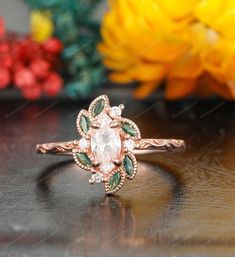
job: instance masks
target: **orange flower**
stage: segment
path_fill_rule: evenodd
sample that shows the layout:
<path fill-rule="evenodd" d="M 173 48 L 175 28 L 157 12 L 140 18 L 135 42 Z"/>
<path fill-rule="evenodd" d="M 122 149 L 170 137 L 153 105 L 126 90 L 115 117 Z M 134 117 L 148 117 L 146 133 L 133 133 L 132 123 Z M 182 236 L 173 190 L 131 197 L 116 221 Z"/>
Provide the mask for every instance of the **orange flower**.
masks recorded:
<path fill-rule="evenodd" d="M 161 85 L 162 80 L 166 79 L 166 87 L 165 94 L 167 99 L 177 99 L 192 94 L 206 95 L 213 92 L 227 99 L 235 99 L 235 17 L 235 0 L 230 0 L 148 0 L 111 0 L 110 9 L 104 16 L 101 31 L 103 41 L 97 46 L 103 57 L 103 61 L 106 67 L 112 71 L 110 77 L 113 82 L 126 83 L 138 80 L 140 86 L 135 91 L 136 97 L 145 97 Z"/>

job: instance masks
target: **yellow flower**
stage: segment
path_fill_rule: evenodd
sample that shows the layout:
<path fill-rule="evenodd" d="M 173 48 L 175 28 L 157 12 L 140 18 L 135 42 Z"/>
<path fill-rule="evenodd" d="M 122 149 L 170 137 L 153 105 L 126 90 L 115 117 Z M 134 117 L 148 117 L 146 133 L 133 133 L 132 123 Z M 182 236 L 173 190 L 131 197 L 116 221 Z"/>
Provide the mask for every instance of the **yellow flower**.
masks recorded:
<path fill-rule="evenodd" d="M 32 11 L 30 19 L 31 23 L 31 32 L 33 40 L 34 40 L 37 42 L 43 42 L 45 41 L 52 36 L 54 29 L 53 23 L 51 17 L 51 13 L 46 11 L 45 12 L 37 11 Z"/>
<path fill-rule="evenodd" d="M 139 86 L 134 93 L 138 97 L 145 97 L 161 85 L 162 80 L 166 79 L 166 99 L 176 99 L 191 94 L 197 94 L 206 95 L 213 92 L 229 99 L 235 99 L 235 0 L 137 0 L 110 0 L 110 9 L 104 16 L 101 29 L 103 41 L 97 46 L 103 57 L 103 63 L 111 70 L 110 79 L 119 83 L 126 83 L 138 80 Z"/>

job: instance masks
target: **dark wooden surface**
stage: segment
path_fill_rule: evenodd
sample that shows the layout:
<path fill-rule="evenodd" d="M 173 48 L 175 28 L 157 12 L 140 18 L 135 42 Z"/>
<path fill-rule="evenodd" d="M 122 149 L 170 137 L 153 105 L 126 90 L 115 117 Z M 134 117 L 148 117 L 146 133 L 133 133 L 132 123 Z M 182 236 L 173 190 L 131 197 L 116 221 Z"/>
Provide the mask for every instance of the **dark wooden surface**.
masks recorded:
<path fill-rule="evenodd" d="M 136 180 L 125 184 L 124 188 L 114 197 L 106 197 L 102 185 L 89 186 L 88 182 L 89 174 L 81 170 L 67 157 L 44 156 L 35 154 L 35 144 L 51 141 L 66 140 L 78 138 L 75 125 L 76 116 L 81 107 L 87 107 L 87 103 L 64 103 L 56 101 L 32 104 L 18 101 L 0 103 L 0 220 L 0 253 L 6 253 L 18 256 L 25 254 L 36 256 L 156 256 L 235 256 L 235 104 L 225 102 L 221 100 L 205 101 L 192 100 L 169 104 L 160 99 L 150 102 L 136 102 L 124 96 L 112 97 L 112 104 L 123 103 L 127 106 L 124 115 L 134 120 L 139 126 L 144 137 L 183 138 L 188 142 L 187 152 L 172 154 L 167 153 L 139 157 L 140 167 Z"/>

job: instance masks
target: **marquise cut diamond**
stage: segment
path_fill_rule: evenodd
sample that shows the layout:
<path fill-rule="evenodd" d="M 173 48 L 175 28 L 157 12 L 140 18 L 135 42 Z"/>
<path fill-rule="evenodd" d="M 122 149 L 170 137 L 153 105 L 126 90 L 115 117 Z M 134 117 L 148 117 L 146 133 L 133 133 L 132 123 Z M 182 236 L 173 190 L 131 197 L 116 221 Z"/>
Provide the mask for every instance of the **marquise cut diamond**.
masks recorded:
<path fill-rule="evenodd" d="M 108 173 L 112 170 L 114 166 L 112 162 L 113 159 L 117 159 L 120 157 L 121 149 L 121 140 L 119 132 L 117 128 L 110 128 L 110 124 L 112 120 L 106 113 L 104 113 L 99 116 L 97 120 L 100 124 L 100 128 L 98 129 L 93 129 L 91 137 L 91 150 L 96 161 L 100 162 L 100 168 L 104 167 L 103 168 L 102 172 L 107 173 Z"/>

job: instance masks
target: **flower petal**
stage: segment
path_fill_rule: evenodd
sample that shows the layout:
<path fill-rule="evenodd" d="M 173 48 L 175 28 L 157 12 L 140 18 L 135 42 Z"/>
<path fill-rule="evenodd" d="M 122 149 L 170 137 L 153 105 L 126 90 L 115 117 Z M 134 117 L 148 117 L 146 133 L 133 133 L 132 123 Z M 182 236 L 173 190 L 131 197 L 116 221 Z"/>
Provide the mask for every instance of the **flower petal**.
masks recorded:
<path fill-rule="evenodd" d="M 192 93 L 195 89 L 197 85 L 197 81 L 196 80 L 184 79 L 172 79 L 167 82 L 166 93 L 165 91 L 166 98 L 170 100 L 177 99 L 184 97 Z"/>

